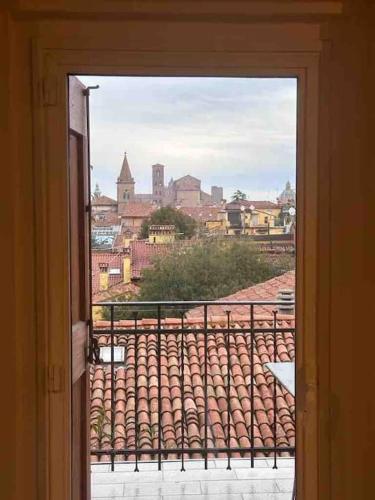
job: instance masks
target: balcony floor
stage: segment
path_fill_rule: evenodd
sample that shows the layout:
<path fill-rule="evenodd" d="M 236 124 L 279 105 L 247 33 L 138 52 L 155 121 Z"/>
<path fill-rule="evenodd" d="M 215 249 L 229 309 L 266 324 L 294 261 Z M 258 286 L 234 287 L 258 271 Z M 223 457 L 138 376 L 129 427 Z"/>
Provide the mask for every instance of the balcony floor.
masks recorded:
<path fill-rule="evenodd" d="M 161 471 L 157 471 L 157 462 L 144 462 L 139 464 L 140 473 L 134 472 L 134 464 L 126 463 L 116 463 L 114 472 L 110 472 L 110 464 L 93 464 L 92 469 L 92 499 L 130 500 L 134 499 L 143 500 L 178 500 L 182 499 L 191 500 L 209 499 L 220 500 L 291 500 L 292 496 L 294 473 L 294 459 L 288 458 L 277 458 L 278 469 L 273 469 L 273 462 L 271 458 L 265 459 L 255 459 L 255 467 L 251 470 L 249 459 L 231 459 L 232 470 L 226 470 L 227 464 L 227 459 L 215 459 L 209 461 L 209 469 L 205 472 L 203 460 L 185 460 L 185 472 L 180 471 L 181 463 L 176 461 L 163 462 Z"/>

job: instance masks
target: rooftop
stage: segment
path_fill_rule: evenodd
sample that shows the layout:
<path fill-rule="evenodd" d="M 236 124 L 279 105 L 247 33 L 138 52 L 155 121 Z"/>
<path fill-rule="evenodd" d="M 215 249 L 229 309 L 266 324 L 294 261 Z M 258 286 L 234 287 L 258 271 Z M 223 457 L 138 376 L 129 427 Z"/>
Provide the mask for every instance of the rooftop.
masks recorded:
<path fill-rule="evenodd" d="M 226 208 L 239 208 L 241 205 L 250 208 L 248 207 L 254 206 L 255 210 L 273 209 L 277 209 L 280 207 L 275 203 L 270 201 L 260 200 L 252 200 L 254 201 L 248 200 L 235 200 L 228 203 L 227 202 Z"/>
<path fill-rule="evenodd" d="M 97 294 L 100 290 L 100 264 L 108 264 L 109 282 L 109 286 L 117 285 L 117 284 L 122 282 L 122 270 L 123 266 L 122 261 L 123 261 L 123 257 L 121 253 L 100 251 L 92 251 L 91 259 L 92 271 L 92 291 L 93 295 Z"/>
<path fill-rule="evenodd" d="M 225 301 L 271 301 L 277 300 L 278 293 L 282 289 L 295 289 L 295 271 L 292 270 L 264 282 L 248 287 L 228 296 L 220 298 L 220 300 Z M 249 306 L 248 306 L 238 304 L 230 307 L 232 314 L 237 315 L 249 315 Z M 228 307 L 219 305 L 215 305 L 209 308 L 212 315 L 224 315 Z M 203 314 L 203 307 L 192 308 L 187 314 L 187 317 L 192 318 L 200 318 Z M 274 306 L 264 305 L 260 306 L 257 306 L 257 311 L 269 315 L 273 312 Z"/>
<path fill-rule="evenodd" d="M 117 201 L 105 195 L 99 195 L 101 196 L 94 197 L 92 201 L 92 205 L 97 206 L 117 205 Z"/>
<path fill-rule="evenodd" d="M 169 253 L 172 249 L 172 245 L 164 244 L 149 243 L 148 240 L 135 240 L 130 243 L 132 262 L 132 278 L 135 279 L 141 278 L 142 270 L 151 266 L 153 258 L 159 255 L 165 255 Z"/>
<path fill-rule="evenodd" d="M 144 217 L 142 218 L 148 217 L 156 210 L 156 206 L 150 203 L 140 202 L 128 202 L 123 208 L 121 215 L 126 218 L 127 217 Z"/>
<path fill-rule="evenodd" d="M 257 315 L 254 323 L 255 333 L 251 333 L 248 317 L 232 317 L 229 325 L 227 316 L 212 317 L 208 325 L 207 350 L 205 346 L 204 323 L 202 318 L 186 319 L 185 334 L 181 335 L 181 320 L 173 318 L 161 319 L 161 351 L 158 357 L 157 319 L 141 319 L 137 325 L 137 332 L 132 331 L 134 320 L 122 320 L 114 323 L 116 345 L 125 347 L 126 359 L 124 364 L 116 367 L 113 386 L 115 424 L 113 446 L 117 450 L 116 461 L 134 460 L 134 449 L 137 437 L 138 449 L 142 450 L 139 460 L 149 460 L 155 458 L 150 449 L 158 448 L 158 426 L 160 409 L 161 448 L 169 461 L 179 456 L 173 450 L 182 446 L 189 451 L 189 458 L 202 458 L 206 423 L 204 415 L 207 410 L 207 444 L 209 457 L 223 458 L 227 454 L 219 450 L 229 445 L 233 449 L 232 458 L 248 457 L 252 434 L 254 448 L 279 447 L 278 456 L 290 456 L 289 449 L 295 446 L 294 397 L 280 385 L 274 386 L 274 378 L 264 365 L 269 362 L 294 360 L 294 318 L 281 316 L 275 325 L 272 318 Z M 95 423 L 101 414 L 110 411 L 112 388 L 111 372 L 108 365 L 93 365 L 91 373 L 91 420 Z M 108 436 L 92 427 L 91 436 L 92 460 L 97 461 L 109 461 L 110 457 L 104 450 L 112 448 Z M 94 331 L 100 347 L 110 345 L 111 338 L 108 332 L 110 321 L 96 321 Z M 159 404 L 158 381 L 158 361 L 160 357 L 161 400 Z M 227 398 L 228 378 L 228 361 L 230 361 L 230 386 L 229 407 Z M 257 457 L 272 455 L 270 451 L 260 449 L 255 452 Z M 207 358 L 207 387 L 205 388 L 204 362 Z M 228 337 L 222 330 L 229 326 L 233 331 Z M 254 335 L 253 356 L 251 350 L 251 335 Z M 274 326 L 279 330 L 275 334 L 270 331 Z M 182 369 L 184 384 L 180 385 Z M 254 398 L 251 405 L 251 385 Z M 204 403 L 207 389 L 207 409 Z M 121 450 L 131 450 L 125 455 Z M 101 450 L 100 454 L 95 455 L 95 450 Z"/>

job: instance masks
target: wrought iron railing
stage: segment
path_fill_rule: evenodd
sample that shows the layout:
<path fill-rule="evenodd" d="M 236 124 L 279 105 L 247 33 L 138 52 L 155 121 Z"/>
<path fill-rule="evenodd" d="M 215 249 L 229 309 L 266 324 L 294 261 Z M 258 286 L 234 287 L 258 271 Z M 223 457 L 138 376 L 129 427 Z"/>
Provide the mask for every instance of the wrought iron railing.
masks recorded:
<path fill-rule="evenodd" d="M 162 460 L 179 459 L 183 471 L 186 458 L 202 458 L 207 469 L 209 459 L 215 457 L 227 457 L 229 469 L 233 457 L 249 458 L 249 465 L 254 468 L 254 459 L 259 456 L 272 456 L 276 468 L 278 456 L 293 456 L 295 451 L 294 399 L 265 366 L 269 362 L 294 361 L 295 332 L 293 302 L 277 301 L 236 302 L 208 301 L 189 302 L 117 302 L 93 304 L 93 321 L 90 334 L 92 348 L 91 391 L 91 453 L 93 461 L 111 461 L 113 471 L 116 461 L 134 461 L 134 470 L 138 471 L 138 462 L 142 460 L 156 460 L 160 471 Z"/>

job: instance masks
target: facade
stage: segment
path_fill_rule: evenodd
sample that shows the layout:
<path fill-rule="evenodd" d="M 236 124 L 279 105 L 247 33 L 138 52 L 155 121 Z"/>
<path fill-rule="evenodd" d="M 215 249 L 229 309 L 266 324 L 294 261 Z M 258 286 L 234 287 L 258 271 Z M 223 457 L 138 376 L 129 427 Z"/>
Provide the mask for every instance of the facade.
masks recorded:
<path fill-rule="evenodd" d="M 226 227 L 225 232 L 230 235 L 245 234 L 249 235 L 266 234 L 284 234 L 284 227 L 279 225 L 280 221 L 281 207 L 273 202 L 267 201 L 258 201 L 242 200 L 229 203 L 225 206 L 226 216 Z"/>
<path fill-rule="evenodd" d="M 153 212 L 157 207 L 151 203 L 135 201 L 132 201 L 125 204 L 122 208 L 122 212 L 120 212 L 122 223 L 124 230 L 127 229 L 137 233 L 140 229 L 144 221 L 150 217 Z"/>
<path fill-rule="evenodd" d="M 176 227 L 173 225 L 168 225 L 162 224 L 164 225 L 151 225 L 149 228 L 149 243 L 160 244 L 167 244 L 174 243 L 176 235 Z"/>

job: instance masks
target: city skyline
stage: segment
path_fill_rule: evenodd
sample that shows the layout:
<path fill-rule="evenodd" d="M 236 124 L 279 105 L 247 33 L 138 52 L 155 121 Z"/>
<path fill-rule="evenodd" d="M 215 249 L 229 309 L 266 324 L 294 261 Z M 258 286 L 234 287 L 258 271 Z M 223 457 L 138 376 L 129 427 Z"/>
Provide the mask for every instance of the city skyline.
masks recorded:
<path fill-rule="evenodd" d="M 79 77 L 85 85 L 99 84 L 100 88 L 91 93 L 90 107 L 91 121 L 91 158 L 93 187 L 97 182 L 102 193 L 116 198 L 116 182 L 125 150 L 135 179 L 137 192 L 149 192 L 151 187 L 150 166 L 159 162 L 166 166 L 167 180 L 189 174 L 202 179 L 202 189 L 208 190 L 210 185 L 221 185 L 224 189 L 224 197 L 229 200 L 235 190 L 240 189 L 252 199 L 275 199 L 288 180 L 295 186 L 296 152 L 296 80 L 289 78 L 212 78 L 178 77 Z"/>

